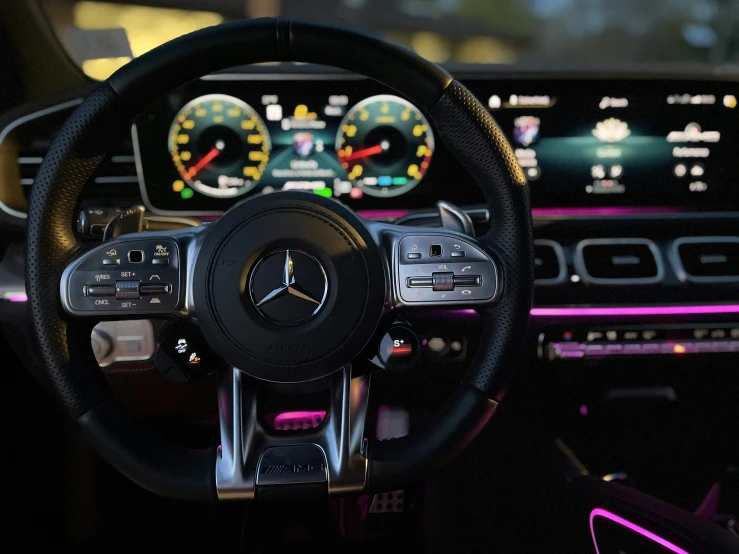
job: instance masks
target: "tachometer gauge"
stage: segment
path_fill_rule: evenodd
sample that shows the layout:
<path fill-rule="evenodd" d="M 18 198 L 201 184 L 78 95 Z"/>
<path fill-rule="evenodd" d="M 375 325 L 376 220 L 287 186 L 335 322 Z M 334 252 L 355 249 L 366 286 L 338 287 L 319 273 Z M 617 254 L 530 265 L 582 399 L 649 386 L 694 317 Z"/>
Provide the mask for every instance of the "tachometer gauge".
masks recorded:
<path fill-rule="evenodd" d="M 391 95 L 379 95 L 365 99 L 350 109 L 342 121 L 336 140 L 336 148 L 339 159 L 347 173 L 349 180 L 361 187 L 366 194 L 382 197 L 396 196 L 407 192 L 420 182 L 427 170 L 434 150 L 434 137 L 427 120 L 417 108 L 402 98 Z"/>
<path fill-rule="evenodd" d="M 253 108 L 237 98 L 219 94 L 211 94 L 194 99 L 180 110 L 172 124 L 169 135 L 169 149 L 175 166 L 182 180 L 173 183 L 174 192 L 181 192 L 188 186 L 201 193 L 213 197 L 235 197 L 250 191 L 260 179 L 268 162 L 271 149 L 270 137 L 263 121 Z"/>

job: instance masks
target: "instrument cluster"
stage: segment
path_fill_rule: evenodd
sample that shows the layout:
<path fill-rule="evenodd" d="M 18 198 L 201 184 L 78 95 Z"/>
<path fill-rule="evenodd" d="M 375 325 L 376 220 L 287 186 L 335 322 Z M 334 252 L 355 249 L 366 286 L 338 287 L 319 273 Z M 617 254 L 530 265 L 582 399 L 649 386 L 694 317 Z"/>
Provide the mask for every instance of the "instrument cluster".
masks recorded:
<path fill-rule="evenodd" d="M 340 80 L 329 86 L 312 82 L 217 82 L 201 81 L 174 92 L 149 107 L 137 120 L 133 133 L 144 200 L 153 211 L 201 214 L 222 212 L 239 200 L 250 195 L 281 190 L 302 190 L 361 206 L 374 199 L 388 199 L 409 193 L 427 177 L 435 157 L 436 141 L 430 124 L 418 108 L 405 99 L 384 90 L 372 91 L 367 81 Z M 220 91 L 197 95 L 192 94 L 209 88 Z M 365 95 L 349 94 L 351 88 Z"/>

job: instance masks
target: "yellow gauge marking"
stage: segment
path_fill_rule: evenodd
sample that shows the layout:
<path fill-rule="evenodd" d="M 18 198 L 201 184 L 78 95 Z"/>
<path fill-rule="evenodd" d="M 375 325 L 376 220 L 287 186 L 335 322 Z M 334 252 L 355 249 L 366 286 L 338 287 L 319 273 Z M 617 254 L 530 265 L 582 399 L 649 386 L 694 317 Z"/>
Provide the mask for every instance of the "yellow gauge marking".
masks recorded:
<path fill-rule="evenodd" d="M 188 131 L 199 129 L 202 124 L 197 119 L 211 116 L 214 123 L 223 123 L 226 117 L 241 118 L 240 125 L 243 130 L 252 131 L 242 138 L 247 144 L 256 146 L 257 150 L 246 153 L 248 160 L 241 170 L 246 178 L 256 182 L 262 177 L 270 156 L 269 136 L 259 117 L 252 111 L 233 102 L 216 100 L 209 100 L 199 104 L 194 104 L 179 113 L 170 130 L 170 154 L 175 166 L 182 178 L 172 182 L 172 190 L 176 192 L 186 192 L 192 179 L 190 172 L 192 160 L 196 160 L 198 155 L 188 150 L 180 151 L 181 146 L 194 141 L 194 137 Z M 214 184 L 207 184 L 215 177 L 211 175 L 208 179 L 203 178 L 204 186 L 217 186 Z M 305 116 L 310 117 L 316 117 L 309 112 Z M 207 127 L 210 121 L 206 120 L 203 124 Z"/>
<path fill-rule="evenodd" d="M 427 126 L 422 124 L 419 124 L 414 126 L 413 131 L 413 135 L 417 137 L 419 137 L 423 135 L 427 130 Z"/>
<path fill-rule="evenodd" d="M 316 119 L 317 117 L 316 112 L 310 112 L 306 104 L 300 104 L 295 107 L 294 114 L 295 119 Z"/>
<path fill-rule="evenodd" d="M 386 182 L 390 173 L 390 178 L 396 186 L 380 186 L 367 188 L 373 196 L 395 196 L 405 192 L 417 184 L 424 176 L 428 168 L 434 145 L 434 138 L 431 126 L 420 111 L 405 100 L 388 95 L 368 98 L 348 110 L 340 126 L 335 141 L 339 161 L 346 171 L 347 179 L 361 187 L 366 179 Z M 410 151 L 405 153 L 401 165 L 391 172 L 389 168 L 384 170 L 376 165 L 377 158 L 365 158 L 352 160 L 352 154 L 364 148 L 371 148 L 377 144 L 382 137 L 371 138 L 377 133 L 372 130 L 384 125 L 395 128 L 406 136 L 406 146 Z M 371 132 L 369 143 L 365 135 Z M 380 153 L 378 148 L 374 148 L 373 153 Z"/>
<path fill-rule="evenodd" d="M 347 176 L 349 180 L 355 180 L 359 178 L 362 174 L 363 172 L 363 167 L 360 165 L 356 165 L 352 168 L 351 172 L 349 172 Z"/>
<path fill-rule="evenodd" d="M 306 117 L 308 110 L 307 106 L 303 104 L 300 104 L 295 107 L 294 113 L 294 117 L 298 119 L 301 119 Z"/>

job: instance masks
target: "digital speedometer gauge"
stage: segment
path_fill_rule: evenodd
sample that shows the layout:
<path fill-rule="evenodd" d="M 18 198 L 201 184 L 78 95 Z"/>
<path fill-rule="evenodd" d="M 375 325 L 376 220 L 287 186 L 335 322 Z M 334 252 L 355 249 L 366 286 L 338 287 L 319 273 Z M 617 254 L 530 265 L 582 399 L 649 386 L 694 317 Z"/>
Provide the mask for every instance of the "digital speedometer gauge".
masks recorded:
<path fill-rule="evenodd" d="M 429 123 L 417 108 L 402 98 L 391 95 L 378 95 L 363 100 L 348 111 L 341 123 L 336 140 L 336 148 L 339 160 L 347 173 L 348 179 L 361 188 L 368 195 L 381 197 L 398 196 L 410 190 L 419 183 L 427 171 L 434 149 L 434 138 Z"/>
<path fill-rule="evenodd" d="M 226 198 L 239 196 L 253 189 L 262 176 L 269 159 L 271 148 L 270 138 L 264 122 L 254 109 L 238 98 L 219 94 L 213 94 L 196 98 L 184 106 L 175 117 L 169 132 L 169 150 L 176 168 L 181 178 L 172 185 L 175 192 L 183 192 L 188 187 L 210 197 Z"/>

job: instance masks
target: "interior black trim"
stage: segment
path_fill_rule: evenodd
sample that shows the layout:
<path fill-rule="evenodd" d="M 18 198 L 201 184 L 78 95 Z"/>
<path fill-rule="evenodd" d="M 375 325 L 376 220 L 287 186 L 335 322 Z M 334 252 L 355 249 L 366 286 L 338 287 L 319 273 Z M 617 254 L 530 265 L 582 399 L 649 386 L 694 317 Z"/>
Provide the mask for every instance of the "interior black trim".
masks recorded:
<path fill-rule="evenodd" d="M 199 450 L 182 448 L 156 434 L 147 426 L 138 421 L 117 400 L 111 399 L 85 412 L 77 420 L 86 435 L 97 450 L 108 462 L 133 481 L 155 493 L 172 498 L 203 501 L 212 500 L 217 497 L 214 468 L 218 449 L 210 448 Z"/>

